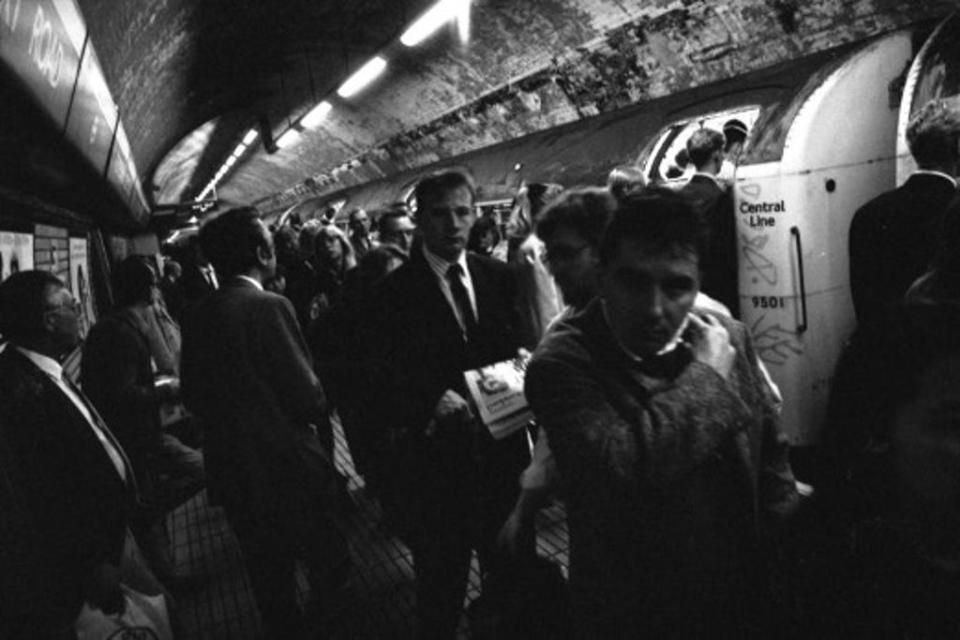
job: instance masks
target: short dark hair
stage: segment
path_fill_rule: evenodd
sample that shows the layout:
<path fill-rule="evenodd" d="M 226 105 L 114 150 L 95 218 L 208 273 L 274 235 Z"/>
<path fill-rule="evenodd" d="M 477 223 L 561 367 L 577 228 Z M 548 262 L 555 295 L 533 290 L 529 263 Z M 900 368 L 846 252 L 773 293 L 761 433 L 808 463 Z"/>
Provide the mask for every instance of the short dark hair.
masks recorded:
<path fill-rule="evenodd" d="M 955 99 L 937 99 L 926 103 L 910 120 L 907 127 L 906 136 L 909 148 L 919 167 L 928 168 L 955 162 L 958 154 L 957 143 L 960 138 L 960 107 Z"/>
<path fill-rule="evenodd" d="M 269 244 L 261 224 L 259 214 L 254 207 L 239 207 L 227 211 L 205 222 L 200 230 L 199 239 L 203 252 L 216 271 L 218 278 L 224 278 L 243 273 L 258 264 L 257 249 L 268 248 Z"/>
<path fill-rule="evenodd" d="M 4 339 L 17 343 L 30 341 L 42 334 L 43 315 L 46 310 L 46 296 L 48 288 L 52 287 L 58 289 L 65 287 L 64 283 L 51 273 L 39 270 L 29 270 L 13 274 L 0 284 L 0 332 Z"/>
<path fill-rule="evenodd" d="M 596 187 L 589 187 L 567 191 L 559 196 L 545 209 L 537 226 L 537 235 L 546 243 L 560 228 L 567 227 L 572 229 L 594 248 L 599 247 L 604 230 L 616 207 L 616 201 L 607 189 Z"/>
<path fill-rule="evenodd" d="M 728 152 L 735 143 L 742 143 L 746 140 L 748 133 L 748 129 L 745 123 L 738 119 L 734 118 L 726 122 L 723 126 L 723 132 L 726 142 L 724 150 Z"/>
<path fill-rule="evenodd" d="M 378 227 L 382 230 L 386 222 L 388 222 L 410 217 L 410 213 L 405 209 L 390 207 L 377 212 L 377 221 Z"/>
<path fill-rule="evenodd" d="M 600 247 L 601 266 L 605 267 L 613 261 L 623 240 L 629 239 L 650 247 L 659 253 L 672 253 L 679 250 L 692 252 L 699 258 L 704 253 L 705 228 L 694 206 L 685 198 L 676 192 L 665 188 L 650 188 L 618 202 L 618 206 L 604 232 Z"/>
<path fill-rule="evenodd" d="M 723 133 L 712 128 L 701 127 L 693 132 L 689 139 L 687 140 L 686 147 L 690 160 L 698 169 L 708 162 L 715 152 L 723 151 L 725 144 L 725 138 Z"/>
<path fill-rule="evenodd" d="M 422 207 L 424 202 L 431 202 L 441 197 L 445 194 L 462 187 L 466 187 L 469 191 L 472 205 L 476 198 L 476 189 L 473 179 L 465 173 L 460 171 L 445 171 L 426 176 L 417 183 L 414 194 L 416 199 L 418 211 Z"/>
<path fill-rule="evenodd" d="M 634 165 L 620 165 L 613 168 L 607 177 L 607 186 L 611 194 L 616 198 L 621 198 L 630 193 L 636 192 L 644 187 L 646 183 L 645 177 L 641 168 Z"/>
<path fill-rule="evenodd" d="M 116 304 L 120 307 L 127 307 L 152 300 L 151 290 L 156 281 L 156 276 L 154 270 L 148 263 L 145 257 L 137 255 L 131 255 L 123 260 L 114 267 L 112 275 L 112 282 Z"/>

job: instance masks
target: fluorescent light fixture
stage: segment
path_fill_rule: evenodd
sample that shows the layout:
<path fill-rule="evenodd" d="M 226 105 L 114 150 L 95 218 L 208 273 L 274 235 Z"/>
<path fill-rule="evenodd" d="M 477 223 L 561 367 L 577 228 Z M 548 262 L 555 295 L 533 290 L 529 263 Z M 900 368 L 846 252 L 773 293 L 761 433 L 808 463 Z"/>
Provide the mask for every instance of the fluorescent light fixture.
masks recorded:
<path fill-rule="evenodd" d="M 249 145 L 257 138 L 258 134 L 256 129 L 250 129 L 245 135 L 243 139 L 243 144 L 250 146 Z"/>
<path fill-rule="evenodd" d="M 383 72 L 386 67 L 386 60 L 380 56 L 376 56 L 366 63 L 341 85 L 337 92 L 342 98 L 349 98 L 355 95 L 367 86 Z"/>
<path fill-rule="evenodd" d="M 292 127 L 285 132 L 275 141 L 278 148 L 283 149 L 290 147 L 298 141 L 301 133 Z"/>
<path fill-rule="evenodd" d="M 237 159 L 235 156 L 232 156 L 228 157 L 224 164 L 224 168 L 225 170 L 230 168 L 231 167 L 236 163 Z"/>
<path fill-rule="evenodd" d="M 312 128 L 319 124 L 327 115 L 332 110 L 332 105 L 326 101 L 322 101 L 317 105 L 301 119 L 301 125 L 306 128 Z"/>
<path fill-rule="evenodd" d="M 247 145 L 244 143 L 240 143 L 235 149 L 232 154 L 234 156 L 239 158 L 247 149 Z"/>
<path fill-rule="evenodd" d="M 459 10 L 456 18 L 458 27 L 458 31 L 462 45 L 469 43 L 470 33 L 470 19 L 471 15 L 470 10 L 470 0 L 458 0 Z"/>
<path fill-rule="evenodd" d="M 461 37 L 465 42 L 468 37 L 469 27 L 469 12 L 470 0 L 441 0 L 413 23 L 402 35 L 400 39 L 402 44 L 408 47 L 412 47 L 421 43 L 434 33 L 444 24 L 452 19 L 458 19 Z M 466 30 L 467 36 L 463 35 Z"/>

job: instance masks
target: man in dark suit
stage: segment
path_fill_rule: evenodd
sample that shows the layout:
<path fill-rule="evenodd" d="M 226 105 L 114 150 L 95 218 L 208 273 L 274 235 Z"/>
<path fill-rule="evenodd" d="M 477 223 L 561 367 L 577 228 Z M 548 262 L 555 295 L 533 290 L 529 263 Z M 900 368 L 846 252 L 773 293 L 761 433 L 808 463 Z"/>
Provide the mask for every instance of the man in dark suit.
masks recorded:
<path fill-rule="evenodd" d="M 253 208 L 231 210 L 206 223 L 199 234 L 203 249 L 221 277 L 221 288 L 199 301 L 188 314 L 183 328 L 182 393 L 188 407 L 201 419 L 206 432 L 205 459 L 211 499 L 223 505 L 239 541 L 264 622 L 272 637 L 291 638 L 305 634 L 305 624 L 296 603 L 294 560 L 301 557 L 311 570 L 312 595 L 320 606 L 344 580 L 349 566 L 345 541 L 329 520 L 327 506 L 335 485 L 333 464 L 317 440 L 317 425 L 327 428 L 326 397 L 314 371 L 292 307 L 287 298 L 262 290 L 262 282 L 275 272 L 276 260 L 271 236 Z"/>
<path fill-rule="evenodd" d="M 957 190 L 958 140 L 960 133 L 960 109 L 955 103 L 944 100 L 935 100 L 925 105 L 910 121 L 907 131 L 907 141 L 918 168 L 903 185 L 868 202 L 857 211 L 851 223 L 849 242 L 851 292 L 859 325 L 865 327 L 881 321 L 891 304 L 901 299 L 913 282 L 926 271 L 938 243 L 942 228 L 944 212 Z"/>
<path fill-rule="evenodd" d="M 118 611 L 123 601 L 119 586 L 120 570 L 129 515 L 135 499 L 135 481 L 124 452 L 84 395 L 65 377 L 59 361 L 79 344 L 78 304 L 56 276 L 39 270 L 16 273 L 0 285 L 0 332 L 8 342 L 0 357 L 0 638 L 73 638 L 73 624 L 85 600 L 109 612 Z"/>
<path fill-rule="evenodd" d="M 727 186 L 721 183 L 717 177 L 723 164 L 725 141 L 724 134 L 713 129 L 700 128 L 691 135 L 686 146 L 689 158 L 696 168 L 696 172 L 680 191 L 694 206 L 699 213 L 704 224 L 707 241 L 701 264 L 702 278 L 702 291 L 727 306 L 735 318 L 739 316 L 738 270 L 735 221 L 732 194 Z"/>
<path fill-rule="evenodd" d="M 529 459 L 525 436 L 521 431 L 497 442 L 473 414 L 462 372 L 514 357 L 520 344 L 517 315 L 514 308 L 515 283 L 509 268 L 500 262 L 465 252 L 470 229 L 476 218 L 473 184 L 464 174 L 450 171 L 423 179 L 416 188 L 417 222 L 423 244 L 414 248 L 409 262 L 388 276 L 382 288 L 381 323 L 375 334 L 381 339 L 374 349 L 386 367 L 386 423 L 393 426 L 395 484 L 403 528 L 413 551 L 417 580 L 417 616 L 418 638 L 453 638 L 463 603 L 472 548 L 478 551 L 483 568 L 489 566 L 496 534 L 518 493 L 516 478 Z"/>

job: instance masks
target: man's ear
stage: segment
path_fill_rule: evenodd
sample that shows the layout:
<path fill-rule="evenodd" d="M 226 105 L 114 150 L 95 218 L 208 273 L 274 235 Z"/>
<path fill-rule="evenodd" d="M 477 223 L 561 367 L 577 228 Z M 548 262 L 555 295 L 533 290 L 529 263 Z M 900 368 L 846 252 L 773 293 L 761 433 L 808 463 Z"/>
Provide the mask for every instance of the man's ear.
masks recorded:
<path fill-rule="evenodd" d="M 266 266 L 273 257 L 275 252 L 269 245 L 262 244 L 257 247 L 257 259 L 260 266 Z"/>

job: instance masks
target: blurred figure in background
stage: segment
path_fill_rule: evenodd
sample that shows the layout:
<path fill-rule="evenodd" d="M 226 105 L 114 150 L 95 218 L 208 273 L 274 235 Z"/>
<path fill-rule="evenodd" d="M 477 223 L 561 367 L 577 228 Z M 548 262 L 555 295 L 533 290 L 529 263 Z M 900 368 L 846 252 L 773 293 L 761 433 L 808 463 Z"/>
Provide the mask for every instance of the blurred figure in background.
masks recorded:
<path fill-rule="evenodd" d="M 634 194 L 642 190 L 646 184 L 646 180 L 641 169 L 634 165 L 619 165 L 610 172 L 607 179 L 607 187 L 612 195 L 619 200 L 629 195 Z"/>
<path fill-rule="evenodd" d="M 562 299 L 542 259 L 544 249 L 543 242 L 536 236 L 535 229 L 544 208 L 552 199 L 561 193 L 563 188 L 558 184 L 532 183 L 522 187 L 516 198 L 516 202 L 508 224 L 510 245 L 515 246 L 509 261 L 518 274 L 518 306 L 521 314 L 523 345 L 531 349 L 538 343 L 549 323 L 559 314 L 563 307 Z"/>
<path fill-rule="evenodd" d="M 382 211 L 378 220 L 379 234 L 379 243 L 384 244 L 389 244 L 397 247 L 408 256 L 414 243 L 415 225 L 405 207 L 393 206 Z"/>
<path fill-rule="evenodd" d="M 713 129 L 701 128 L 693 132 L 686 144 L 688 155 L 696 171 L 687 184 L 679 192 L 691 202 L 702 219 L 707 235 L 705 250 L 700 257 L 700 265 L 703 276 L 702 291 L 726 306 L 737 317 L 739 313 L 738 267 L 733 196 L 727 185 L 720 182 L 717 176 L 723 163 L 725 141 L 723 133 Z"/>
<path fill-rule="evenodd" d="M 371 236 L 371 222 L 366 210 L 359 208 L 350 212 L 348 218 L 349 240 L 354 256 L 359 259 L 378 244 Z"/>
<path fill-rule="evenodd" d="M 468 250 L 479 255 L 487 257 L 491 257 L 495 248 L 500 242 L 500 236 L 498 226 L 494 218 L 487 216 L 480 216 L 471 229 L 470 236 L 468 242 Z"/>

